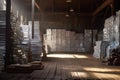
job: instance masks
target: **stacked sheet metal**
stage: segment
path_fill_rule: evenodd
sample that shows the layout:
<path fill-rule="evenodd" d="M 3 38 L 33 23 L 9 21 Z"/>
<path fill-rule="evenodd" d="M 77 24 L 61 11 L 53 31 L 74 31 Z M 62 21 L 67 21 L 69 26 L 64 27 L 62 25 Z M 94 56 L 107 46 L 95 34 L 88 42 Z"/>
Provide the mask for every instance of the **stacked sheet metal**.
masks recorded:
<path fill-rule="evenodd" d="M 84 43 L 85 47 L 85 51 L 88 52 L 91 50 L 92 44 L 92 30 L 85 30 Z"/>
<path fill-rule="evenodd" d="M 41 60 L 42 46 L 40 35 L 40 32 L 39 21 L 34 21 L 34 38 L 32 39 L 31 37 L 31 48 L 33 59 L 34 60 Z M 31 30 L 32 32 L 31 28 L 32 30 L 32 23 L 33 22 L 29 21 L 29 26 L 31 26 L 30 32 Z M 31 32 L 30 33 L 31 35 Z"/>
<path fill-rule="evenodd" d="M 5 16 L 5 11 L 0 11 L 0 71 L 2 66 L 3 68 L 4 62 L 4 58 L 3 58 L 5 54 L 5 36 L 6 32 L 4 31 L 6 31 L 6 27 Z"/>
<path fill-rule="evenodd" d="M 86 41 L 85 39 L 84 41 L 84 34 L 82 33 L 75 33 L 74 31 L 70 31 L 63 29 L 47 29 L 46 34 L 46 39 L 47 37 L 46 41 L 43 41 L 47 43 L 44 43 L 48 46 L 50 51 L 53 52 L 85 52 L 85 48 L 86 49 L 89 51 L 91 47 L 92 42 L 91 44 L 92 32 L 93 31 L 89 30 L 87 31 L 90 32 L 88 36 L 86 36 Z M 84 42 L 87 43 L 85 42 L 90 43 L 85 45 L 87 46 L 84 46 Z M 89 37 L 90 39 L 87 39 Z M 91 40 L 89 41 L 87 40 Z"/>

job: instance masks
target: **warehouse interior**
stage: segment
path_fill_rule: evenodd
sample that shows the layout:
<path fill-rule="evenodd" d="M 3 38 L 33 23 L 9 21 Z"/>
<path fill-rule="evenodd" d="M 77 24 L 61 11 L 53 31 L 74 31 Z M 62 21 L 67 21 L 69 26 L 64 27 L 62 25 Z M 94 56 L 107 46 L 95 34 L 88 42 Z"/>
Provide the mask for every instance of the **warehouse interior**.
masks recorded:
<path fill-rule="evenodd" d="M 120 0 L 0 0 L 0 80 L 120 80 L 120 22 Z"/>

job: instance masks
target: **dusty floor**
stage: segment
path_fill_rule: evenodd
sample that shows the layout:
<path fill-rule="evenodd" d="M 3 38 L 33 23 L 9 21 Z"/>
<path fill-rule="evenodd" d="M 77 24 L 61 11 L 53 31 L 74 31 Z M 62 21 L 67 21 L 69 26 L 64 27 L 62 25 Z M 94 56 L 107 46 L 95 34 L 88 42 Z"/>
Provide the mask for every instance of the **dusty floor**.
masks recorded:
<path fill-rule="evenodd" d="M 27 74 L 18 73 L 14 74 L 16 73 L 2 73 L 0 76 L 1 77 L 0 80 L 120 80 L 120 66 L 109 66 L 102 63 L 98 60 L 92 57 L 92 55 L 84 54 L 62 54 L 64 53 L 60 54 L 60 53 L 58 54 L 49 54 L 47 60 L 43 61 L 44 67 L 45 65 L 44 70 L 36 70 L 31 73 Z"/>

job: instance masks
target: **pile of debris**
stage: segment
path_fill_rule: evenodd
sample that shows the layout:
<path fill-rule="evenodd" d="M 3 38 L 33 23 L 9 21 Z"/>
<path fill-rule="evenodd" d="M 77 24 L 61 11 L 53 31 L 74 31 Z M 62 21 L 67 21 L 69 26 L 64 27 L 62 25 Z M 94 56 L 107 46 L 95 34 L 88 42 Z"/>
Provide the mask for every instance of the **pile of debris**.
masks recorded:
<path fill-rule="evenodd" d="M 111 52 L 113 53 L 111 54 L 109 59 L 108 60 L 108 65 L 120 66 L 120 49 L 115 49 Z"/>

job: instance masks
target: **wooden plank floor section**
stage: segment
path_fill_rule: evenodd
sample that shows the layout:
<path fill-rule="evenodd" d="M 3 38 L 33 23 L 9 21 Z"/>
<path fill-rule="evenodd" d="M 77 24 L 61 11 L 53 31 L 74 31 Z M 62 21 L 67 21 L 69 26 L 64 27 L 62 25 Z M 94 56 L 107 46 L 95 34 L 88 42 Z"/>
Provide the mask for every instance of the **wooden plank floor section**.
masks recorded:
<path fill-rule="evenodd" d="M 98 60 L 92 57 L 92 55 L 84 54 L 62 54 L 58 53 L 60 54 L 49 54 L 47 60 L 45 61 L 43 61 L 43 63 L 45 67 L 43 70 L 36 70 L 34 71 L 30 74 L 9 74 L 9 79 L 7 80 L 120 80 L 120 66 L 110 66 L 103 64 Z M 1 78 L 0 80 L 2 80 Z"/>

